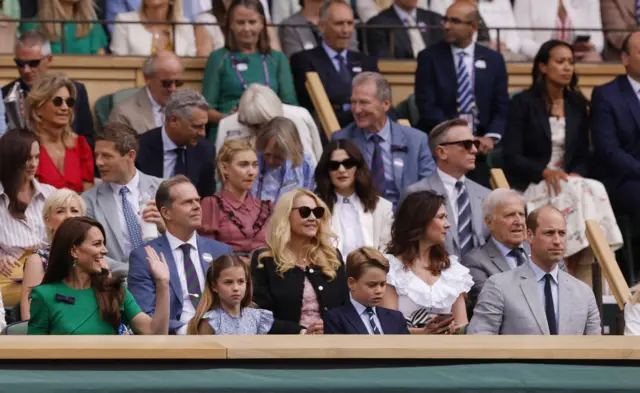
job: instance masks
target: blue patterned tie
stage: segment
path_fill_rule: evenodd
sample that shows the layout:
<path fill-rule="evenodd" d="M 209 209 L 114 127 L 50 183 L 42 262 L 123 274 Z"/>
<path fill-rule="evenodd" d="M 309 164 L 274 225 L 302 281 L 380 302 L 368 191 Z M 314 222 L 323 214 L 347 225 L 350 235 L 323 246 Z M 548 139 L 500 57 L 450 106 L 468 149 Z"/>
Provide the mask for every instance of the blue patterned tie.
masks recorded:
<path fill-rule="evenodd" d="M 339 65 L 339 73 L 341 77 L 342 81 L 348 84 L 351 84 L 351 75 L 348 70 L 346 66 L 346 59 L 340 54 L 336 54 L 335 59 Z"/>
<path fill-rule="evenodd" d="M 375 322 L 375 314 L 372 308 L 367 306 L 366 311 L 367 313 L 369 318 L 369 322 L 371 326 L 373 334 L 375 335 L 379 335 L 381 333 L 380 332 Z"/>
<path fill-rule="evenodd" d="M 194 307 L 194 308 L 198 308 L 197 307 L 201 293 L 201 289 L 198 276 L 196 271 L 195 266 L 191 258 L 191 245 L 186 243 L 179 246 L 183 253 L 184 268 L 187 284 L 187 288 L 190 296 L 189 296 Z"/>
<path fill-rule="evenodd" d="M 458 54 L 457 81 L 457 96 L 459 108 L 459 112 L 462 114 L 471 114 L 474 100 L 473 94 L 471 77 L 464 61 L 466 55 L 465 51 Z"/>
<path fill-rule="evenodd" d="M 455 186 L 458 193 L 457 199 L 458 217 L 458 231 L 460 244 L 461 256 L 465 255 L 469 251 L 473 248 L 472 231 L 472 214 L 470 205 L 470 201 L 464 182 L 458 181 Z"/>
<path fill-rule="evenodd" d="M 374 145 L 374 149 L 372 157 L 371 167 L 371 171 L 373 183 L 376 188 L 379 192 L 381 196 L 385 196 L 386 186 L 386 182 L 384 170 L 384 163 L 382 155 L 382 148 L 380 145 L 382 139 L 379 135 L 375 134 L 370 138 Z"/>
<path fill-rule="evenodd" d="M 129 191 L 128 187 L 124 186 L 120 190 L 119 192 L 122 198 L 122 202 L 123 210 L 125 221 L 127 228 L 132 249 L 135 249 L 145 244 L 142 237 L 140 225 L 131 205 L 127 199 L 127 195 Z"/>

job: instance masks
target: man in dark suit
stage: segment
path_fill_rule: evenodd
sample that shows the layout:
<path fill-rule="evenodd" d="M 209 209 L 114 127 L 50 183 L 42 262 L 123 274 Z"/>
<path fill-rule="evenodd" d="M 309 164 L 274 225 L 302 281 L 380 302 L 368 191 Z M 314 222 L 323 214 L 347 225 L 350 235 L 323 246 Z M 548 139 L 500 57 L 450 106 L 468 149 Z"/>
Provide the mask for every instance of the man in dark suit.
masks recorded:
<path fill-rule="evenodd" d="M 294 54 L 291 59 L 291 67 L 293 74 L 296 91 L 300 104 L 313 114 L 314 108 L 305 86 L 307 72 L 317 72 L 323 84 L 338 119 L 340 126 L 344 127 L 353 121 L 350 104 L 352 78 L 359 73 L 365 71 L 378 72 L 376 59 L 348 49 L 352 37 L 354 33 L 354 18 L 352 8 L 343 0 L 333 0 L 324 4 L 321 9 L 319 27 L 323 34 L 324 41 L 317 47 Z"/>
<path fill-rule="evenodd" d="M 446 120 L 458 117 L 466 119 L 472 127 L 475 138 L 480 141 L 479 153 L 475 170 L 469 174 L 470 178 L 487 187 L 489 186 L 489 174 L 486 156 L 500 140 L 506 125 L 509 100 L 506 66 L 503 57 L 497 52 L 474 43 L 473 36 L 479 26 L 479 16 L 477 8 L 474 3 L 468 0 L 459 0 L 448 8 L 444 22 L 444 41 L 429 47 L 419 55 L 415 81 L 415 97 L 420 116 L 420 128 L 429 133 L 434 126 Z"/>
<path fill-rule="evenodd" d="M 442 15 L 426 10 L 417 7 L 417 0 L 395 0 L 393 5 L 368 21 L 365 36 L 365 50 L 367 47 L 370 54 L 381 58 L 415 59 L 419 52 L 442 39 L 443 35 L 440 26 L 442 22 Z M 378 26 L 399 26 L 395 29 L 381 28 L 374 28 Z"/>
<path fill-rule="evenodd" d="M 201 94 L 191 89 L 183 89 L 172 93 L 166 106 L 164 126 L 153 129 L 143 134 L 140 140 L 140 150 L 136 160 L 136 167 L 145 174 L 166 179 L 173 176 L 181 174 L 187 176 L 196 187 L 201 197 L 212 196 L 215 192 L 215 145 L 205 138 L 205 130 L 209 105 Z"/>
<path fill-rule="evenodd" d="M 594 88 L 592 95 L 590 121 L 595 157 L 598 165 L 594 167 L 597 176 L 604 184 L 616 213 L 631 216 L 635 224 L 640 224 L 640 212 L 638 205 L 640 190 L 640 32 L 634 32 L 624 40 L 622 48 L 622 62 L 628 74 L 619 76 L 605 85 Z"/>
<path fill-rule="evenodd" d="M 43 33 L 36 31 L 27 31 L 16 41 L 15 50 L 15 61 L 20 77 L 1 88 L 2 96 L 6 97 L 13 88 L 15 84 L 19 84 L 25 98 L 28 93 L 39 76 L 45 74 L 48 70 L 53 60 L 50 42 Z M 83 84 L 73 80 L 76 91 L 76 103 L 74 107 L 74 120 L 72 126 L 73 130 L 77 134 L 85 137 L 89 144 L 93 147 L 93 137 L 94 129 L 92 113 L 90 107 L 86 88 Z"/>

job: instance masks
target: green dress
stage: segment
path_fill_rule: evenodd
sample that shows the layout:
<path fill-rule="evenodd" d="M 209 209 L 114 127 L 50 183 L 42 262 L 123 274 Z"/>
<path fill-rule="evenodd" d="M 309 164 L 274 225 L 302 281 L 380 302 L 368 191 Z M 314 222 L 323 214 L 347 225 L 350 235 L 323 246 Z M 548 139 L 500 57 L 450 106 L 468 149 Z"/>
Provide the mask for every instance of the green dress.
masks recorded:
<path fill-rule="evenodd" d="M 203 94 L 212 108 L 224 114 L 230 113 L 231 109 L 238 105 L 241 96 L 245 89 L 232 63 L 230 50 L 223 48 L 211 53 L 207 61 L 203 82 Z M 291 71 L 286 57 L 282 52 L 271 50 L 265 57 L 268 73 L 268 85 L 280 98 L 283 104 L 298 105 Z M 262 59 L 263 55 L 258 52 L 248 54 L 233 52 L 241 75 L 247 86 L 253 83 L 267 85 Z M 209 128 L 208 139 L 215 141 L 216 137 L 217 126 Z"/>
<path fill-rule="evenodd" d="M 65 49 L 65 54 L 89 55 L 96 54 L 99 50 L 108 47 L 108 39 L 104 30 L 100 24 L 93 24 L 91 31 L 85 37 L 79 38 L 76 37 L 76 23 L 67 23 L 64 25 Z M 23 33 L 30 30 L 39 30 L 39 23 L 24 23 L 20 25 L 20 31 Z M 51 41 L 52 54 L 62 54 L 62 46 L 60 40 Z"/>
<path fill-rule="evenodd" d="M 32 289 L 30 309 L 31 317 L 28 324 L 28 335 L 118 335 L 118 330 L 109 323 L 101 318 L 98 307 L 98 301 L 92 288 L 79 290 L 70 288 L 63 282 L 58 282 L 37 286 Z M 125 299 L 120 309 L 122 323 L 129 325 L 132 319 L 142 311 L 129 291 L 125 287 Z M 60 299 L 55 300 L 61 296 L 75 299 L 74 305 Z"/>

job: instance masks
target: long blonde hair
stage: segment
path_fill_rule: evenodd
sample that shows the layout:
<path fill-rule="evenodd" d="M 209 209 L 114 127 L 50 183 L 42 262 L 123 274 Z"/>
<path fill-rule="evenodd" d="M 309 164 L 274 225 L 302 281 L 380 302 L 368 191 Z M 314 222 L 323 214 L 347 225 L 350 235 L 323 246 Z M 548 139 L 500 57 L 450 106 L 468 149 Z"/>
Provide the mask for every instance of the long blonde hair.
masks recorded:
<path fill-rule="evenodd" d="M 97 15 L 95 9 L 95 5 L 93 0 L 81 0 L 73 6 L 73 15 L 64 15 L 64 11 L 59 0 L 47 0 L 39 2 L 38 19 L 43 20 L 60 20 L 83 21 L 92 21 L 97 20 Z M 58 41 L 62 36 L 62 23 L 55 23 L 47 22 L 40 24 L 42 31 L 50 41 Z M 76 38 L 86 37 L 92 31 L 93 24 L 84 23 L 76 24 Z"/>
<path fill-rule="evenodd" d="M 237 153 L 248 151 L 253 151 L 255 154 L 255 150 L 253 146 L 250 141 L 246 140 L 239 139 L 237 140 L 226 140 L 220 150 L 217 154 L 216 167 L 216 171 L 218 179 L 223 183 L 226 183 L 226 177 L 224 173 L 223 166 L 224 163 L 230 164 Z"/>
<path fill-rule="evenodd" d="M 174 0 L 169 2 L 168 18 L 167 21 L 172 22 L 180 22 L 184 17 L 182 0 Z M 139 12 L 142 20 L 144 18 L 145 6 L 145 2 L 146 1 L 142 0 Z"/>
<path fill-rule="evenodd" d="M 67 88 L 71 97 L 75 99 L 77 95 L 75 86 L 69 77 L 65 74 L 61 72 L 44 75 L 38 79 L 30 91 L 26 101 L 26 114 L 28 127 L 37 135 L 41 138 L 41 126 L 43 122 L 42 118 L 37 112 L 48 100 L 52 99 L 57 91 L 62 88 Z M 69 122 L 62 133 L 62 139 L 66 147 L 73 147 L 75 143 L 76 134 L 74 133 L 71 125 L 74 117 L 74 110 L 70 107 Z"/>
<path fill-rule="evenodd" d="M 324 275 L 333 279 L 341 265 L 337 255 L 337 251 L 332 245 L 332 239 L 336 238 L 335 234 L 331 232 L 331 214 L 325 203 L 313 193 L 307 190 L 299 188 L 285 193 L 278 201 L 268 227 L 266 236 L 266 240 L 269 250 L 257 256 L 259 261 L 265 257 L 273 257 L 276 264 L 278 274 L 282 275 L 296 266 L 296 257 L 289 246 L 291 235 L 290 216 L 294 202 L 297 197 L 305 195 L 313 199 L 319 207 L 323 207 L 325 211 L 324 216 L 318 220 L 318 229 L 316 237 L 309 243 L 303 251 L 304 258 L 321 269 Z M 262 264 L 258 263 L 258 268 L 262 268 Z"/>

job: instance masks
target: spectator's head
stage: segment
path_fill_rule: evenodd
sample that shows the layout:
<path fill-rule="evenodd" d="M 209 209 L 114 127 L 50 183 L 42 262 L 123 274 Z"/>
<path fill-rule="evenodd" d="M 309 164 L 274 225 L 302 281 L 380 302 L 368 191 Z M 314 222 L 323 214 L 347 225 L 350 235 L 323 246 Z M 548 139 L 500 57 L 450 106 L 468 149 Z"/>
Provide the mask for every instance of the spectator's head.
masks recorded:
<path fill-rule="evenodd" d="M 315 171 L 316 192 L 332 212 L 337 199 L 336 193 L 346 197 L 355 193 L 363 204 L 365 212 L 372 212 L 378 203 L 379 195 L 377 190 L 373 185 L 370 171 L 365 159 L 357 146 L 347 140 L 337 140 L 329 143 L 324 149 Z"/>
<path fill-rule="evenodd" d="M 256 150 L 261 153 L 265 164 L 270 168 L 277 168 L 282 166 L 287 160 L 291 160 L 291 164 L 292 168 L 298 167 L 304 161 L 304 152 L 297 128 L 292 120 L 282 117 L 275 117 L 259 129 L 256 141 Z"/>
<path fill-rule="evenodd" d="M 532 211 L 527 218 L 526 222 L 527 228 L 527 239 L 531 246 L 531 256 L 534 263 L 547 272 L 551 271 L 564 257 L 566 246 L 566 224 L 564 214 L 552 206 L 546 205 Z"/>
<path fill-rule="evenodd" d="M 218 153 L 216 167 L 218 177 L 226 189 L 236 195 L 241 195 L 248 192 L 252 187 L 259 170 L 257 156 L 252 144 L 246 140 L 226 140 Z"/>
<path fill-rule="evenodd" d="M 623 42 L 622 49 L 622 55 L 621 60 L 626 69 L 628 75 L 636 80 L 640 81 L 640 31 L 636 31 L 628 35 Z"/>
<path fill-rule="evenodd" d="M 111 122 L 104 125 L 95 135 L 95 147 L 94 154 L 97 168 L 98 168 L 103 181 L 118 184 L 124 185 L 129 183 L 136 173 L 135 165 L 136 155 L 139 148 L 139 134 L 127 124 L 114 122 Z"/>
<path fill-rule="evenodd" d="M 254 83 L 248 86 L 247 90 L 241 96 L 238 107 L 238 122 L 256 132 L 264 124 L 276 117 L 284 116 L 283 105 L 277 94 L 270 88 L 261 84 Z"/>
<path fill-rule="evenodd" d="M 39 138 L 32 132 L 26 129 L 11 129 L 4 134 L 0 139 L 0 182 L 3 189 L 9 200 L 8 210 L 12 216 L 19 219 L 24 217 L 25 211 L 28 205 L 18 198 L 18 193 L 22 186 L 33 181 L 35 177 L 39 162 L 40 152 Z"/>
<path fill-rule="evenodd" d="M 139 10 L 143 14 L 150 11 L 155 13 L 161 10 L 166 10 L 166 21 L 178 22 L 182 20 L 183 16 L 183 0 L 143 0 Z"/>
<path fill-rule="evenodd" d="M 65 20 L 94 21 L 98 19 L 96 13 L 94 0 L 51 0 L 47 1 L 39 1 L 38 19 L 50 21 L 55 20 Z M 62 34 L 62 23 L 40 22 L 40 28 L 50 41 L 60 41 Z M 67 41 L 76 38 L 80 38 L 87 37 L 93 28 L 93 23 L 76 24 L 76 37 L 66 37 Z M 62 4 L 72 4 L 73 8 L 72 15 L 68 15 Z"/>
<path fill-rule="evenodd" d="M 394 4 L 401 9 L 407 12 L 411 12 L 417 8 L 418 6 L 418 0 L 394 0 Z"/>
<path fill-rule="evenodd" d="M 51 73 L 43 76 L 37 80 L 30 92 L 26 100 L 27 104 L 25 109 L 28 127 L 39 136 L 48 135 L 58 137 L 60 132 L 66 146 L 70 147 L 74 145 L 76 136 L 72 129 L 71 125 L 74 117 L 74 108 L 76 101 L 76 90 L 75 86 L 69 77 L 63 73 Z"/>
<path fill-rule="evenodd" d="M 58 228 L 65 219 L 72 217 L 86 216 L 86 205 L 82 197 L 72 190 L 64 188 L 54 191 L 45 201 L 43 209 L 43 217 L 49 239 L 51 239 Z"/>
<path fill-rule="evenodd" d="M 233 0 L 227 11 L 226 18 L 226 22 L 227 32 L 225 38 L 225 47 L 231 51 L 237 51 L 250 53 L 257 52 L 266 54 L 271 50 L 267 30 L 265 13 L 260 0 Z"/>
<path fill-rule="evenodd" d="M 457 0 L 447 9 L 446 14 L 443 20 L 444 36 L 445 41 L 450 44 L 461 48 L 465 48 L 473 42 L 473 34 L 478 31 L 480 20 L 480 15 L 477 6 L 474 1 L 466 0 Z"/>
<path fill-rule="evenodd" d="M 379 132 L 387 122 L 387 113 L 391 106 L 392 95 L 390 85 L 382 75 L 375 72 L 362 72 L 355 77 L 352 82 L 351 109 L 357 126 L 370 132 L 375 133 Z"/>
<path fill-rule="evenodd" d="M 450 263 L 448 255 L 444 247 L 447 232 L 451 225 L 447 220 L 447 214 L 445 206 L 445 198 L 430 191 L 418 191 L 407 195 L 401 203 L 397 211 L 391 231 L 391 240 L 388 246 L 387 252 L 399 258 L 408 270 L 417 258 L 426 258 L 429 262 L 429 270 L 436 275 L 449 267 Z"/>
<path fill-rule="evenodd" d="M 193 89 L 185 88 L 172 93 L 165 108 L 165 129 L 170 139 L 178 146 L 196 146 L 200 138 L 205 137 L 205 130 L 208 120 L 208 115 L 209 105 L 205 98 L 201 94 Z"/>
<path fill-rule="evenodd" d="M 331 230 L 331 215 L 323 201 L 311 191 L 299 188 L 285 193 L 278 201 L 270 220 L 266 238 L 270 251 L 260 254 L 259 259 L 269 255 L 275 259 L 278 273 L 282 274 L 291 269 L 295 268 L 301 257 L 312 262 L 315 266 L 319 267 L 324 275 L 332 279 L 336 276 L 336 270 L 341 267 L 332 243 L 335 237 Z M 258 268 L 263 268 L 259 263 Z"/>
<path fill-rule="evenodd" d="M 472 132 L 466 121 L 462 119 L 452 119 L 435 126 L 429 135 L 429 146 L 439 168 L 446 173 L 458 179 L 475 168 L 476 155 L 478 151 L 479 142 L 474 139 Z"/>
<path fill-rule="evenodd" d="M 148 57 L 143 64 L 142 69 L 146 85 L 152 98 L 161 106 L 165 106 L 171 94 L 179 88 L 184 85 L 183 77 L 183 66 L 179 57 L 172 52 L 168 51 L 162 51 Z"/>
<path fill-rule="evenodd" d="M 352 7 L 344 0 L 330 0 L 324 3 L 320 11 L 319 28 L 323 35 L 324 42 L 331 48 L 336 51 L 341 51 L 348 48 L 354 31 L 354 17 Z"/>
<path fill-rule="evenodd" d="M 18 69 L 19 74 L 22 81 L 26 86 L 31 87 L 39 76 L 47 72 L 49 66 L 53 59 L 50 42 L 42 32 L 32 30 L 24 33 L 20 36 L 16 42 L 15 49 L 15 57 L 14 61 Z"/>
<path fill-rule="evenodd" d="M 202 214 L 199 195 L 195 187 L 185 175 L 177 175 L 161 183 L 156 192 L 156 205 L 164 220 L 168 231 L 175 236 L 186 236 L 187 240 L 201 226 Z"/>
<path fill-rule="evenodd" d="M 525 225 L 525 203 L 522 197 L 517 191 L 499 188 L 493 191 L 486 196 L 483 202 L 483 206 L 484 220 L 491 232 L 491 234 L 495 239 L 509 248 L 514 248 L 519 247 L 525 239 L 526 226 Z"/>
<path fill-rule="evenodd" d="M 374 307 L 381 304 L 386 288 L 386 276 L 389 271 L 389 263 L 382 253 L 375 249 L 370 247 L 361 247 L 349 253 L 346 263 L 346 274 L 351 295 L 354 300 L 367 307 Z"/>

